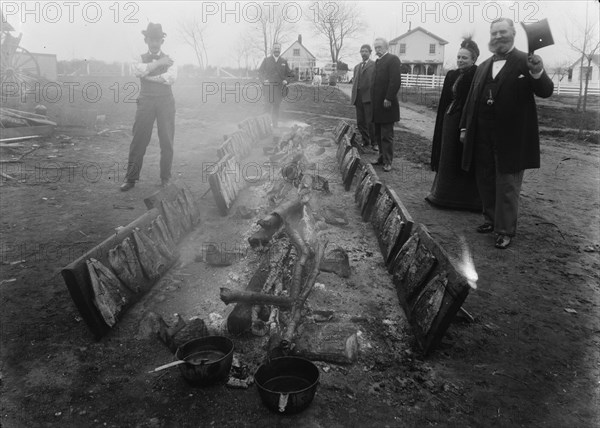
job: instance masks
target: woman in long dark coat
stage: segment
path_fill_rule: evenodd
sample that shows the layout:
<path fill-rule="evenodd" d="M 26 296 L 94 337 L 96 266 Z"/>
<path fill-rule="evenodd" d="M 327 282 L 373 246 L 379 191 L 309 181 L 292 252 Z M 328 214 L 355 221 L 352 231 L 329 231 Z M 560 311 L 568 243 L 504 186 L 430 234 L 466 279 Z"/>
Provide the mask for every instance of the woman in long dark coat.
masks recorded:
<path fill-rule="evenodd" d="M 445 79 L 439 103 L 433 139 L 431 161 L 431 169 L 437 172 L 432 187 L 431 192 L 425 199 L 434 205 L 447 208 L 481 211 L 482 206 L 473 174 L 466 172 L 461 168 L 462 146 L 459 140 L 460 133 L 459 124 L 464 104 L 477 67 L 475 63 L 479 54 L 479 50 L 475 42 L 468 38 L 462 42 L 457 55 L 457 63 L 458 69 L 449 71 Z"/>

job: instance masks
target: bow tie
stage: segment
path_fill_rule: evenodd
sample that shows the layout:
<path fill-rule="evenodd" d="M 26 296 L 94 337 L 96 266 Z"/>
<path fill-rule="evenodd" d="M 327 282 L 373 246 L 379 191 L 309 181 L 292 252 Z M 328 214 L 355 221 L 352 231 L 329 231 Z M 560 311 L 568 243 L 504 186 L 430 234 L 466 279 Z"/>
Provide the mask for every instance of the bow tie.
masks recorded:
<path fill-rule="evenodd" d="M 505 53 L 507 54 L 494 54 L 492 58 L 494 62 L 497 61 L 507 60 L 510 55 L 510 53 Z"/>

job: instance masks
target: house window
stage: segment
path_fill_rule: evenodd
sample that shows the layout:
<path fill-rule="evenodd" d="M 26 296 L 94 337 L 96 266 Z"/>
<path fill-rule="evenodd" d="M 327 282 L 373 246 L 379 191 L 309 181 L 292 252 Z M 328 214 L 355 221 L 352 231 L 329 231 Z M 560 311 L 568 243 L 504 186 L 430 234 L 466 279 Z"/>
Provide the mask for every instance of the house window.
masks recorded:
<path fill-rule="evenodd" d="M 436 44 L 430 44 L 429 47 L 429 53 L 431 54 L 435 54 L 436 52 Z"/>
<path fill-rule="evenodd" d="M 401 43 L 399 46 L 399 53 L 401 54 L 405 54 L 406 52 L 406 45 L 405 43 Z"/>
<path fill-rule="evenodd" d="M 293 49 L 293 56 L 300 56 L 300 49 Z"/>

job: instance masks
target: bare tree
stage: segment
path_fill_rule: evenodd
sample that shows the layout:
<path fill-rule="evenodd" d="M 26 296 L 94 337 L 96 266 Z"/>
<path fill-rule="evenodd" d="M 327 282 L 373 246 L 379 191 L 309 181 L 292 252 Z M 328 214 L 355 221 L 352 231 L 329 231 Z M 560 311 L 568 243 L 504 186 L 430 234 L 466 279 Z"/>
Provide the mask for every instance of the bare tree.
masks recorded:
<path fill-rule="evenodd" d="M 328 40 L 329 52 L 333 64 L 337 64 L 340 58 L 347 39 L 352 38 L 362 29 L 362 25 L 360 17 L 360 11 L 355 3 L 343 2 L 320 1 L 312 3 L 306 16 L 312 23 L 317 34 L 324 36 Z"/>
<path fill-rule="evenodd" d="M 260 35 L 261 42 L 261 49 L 266 57 L 269 55 L 273 44 L 278 43 L 282 44 L 287 42 L 289 34 L 295 27 L 293 19 L 289 19 L 284 11 L 288 10 L 288 2 L 277 3 L 269 2 L 264 2 L 260 4 L 261 14 L 256 23 L 256 28 Z"/>
<path fill-rule="evenodd" d="M 205 38 L 204 36 L 208 26 L 200 21 L 196 15 L 194 15 L 183 20 L 179 23 L 180 31 L 180 35 L 184 42 L 192 48 L 196 57 L 199 66 L 201 70 L 205 70 L 208 64 L 208 57 L 206 47 Z"/>
<path fill-rule="evenodd" d="M 570 67 L 571 67 L 572 63 L 572 61 L 567 60 L 563 60 L 559 62 L 554 66 L 549 69 L 552 70 L 552 74 L 551 78 L 554 79 L 555 75 L 557 77 L 559 82 L 563 82 L 562 81 L 566 75 L 568 75 Z"/>
<path fill-rule="evenodd" d="M 600 48 L 600 41 L 597 26 L 597 21 L 593 19 L 589 20 L 589 1 L 586 5 L 586 11 L 585 24 L 583 28 L 579 25 L 570 27 L 572 28 L 579 28 L 581 32 L 576 36 L 572 36 L 566 35 L 567 41 L 571 48 L 580 54 L 580 89 L 577 107 L 577 111 L 586 111 L 587 99 L 590 76 L 592 68 L 591 65 L 594 55 L 596 55 Z M 583 74 L 585 71 L 585 80 Z M 587 65 L 584 65 L 587 60 Z"/>
<path fill-rule="evenodd" d="M 251 61 L 254 57 L 262 55 L 263 49 L 257 44 L 257 40 L 253 36 L 249 28 L 239 33 L 233 51 L 233 55 L 236 60 L 239 69 L 245 68 L 246 72 L 250 67 Z"/>

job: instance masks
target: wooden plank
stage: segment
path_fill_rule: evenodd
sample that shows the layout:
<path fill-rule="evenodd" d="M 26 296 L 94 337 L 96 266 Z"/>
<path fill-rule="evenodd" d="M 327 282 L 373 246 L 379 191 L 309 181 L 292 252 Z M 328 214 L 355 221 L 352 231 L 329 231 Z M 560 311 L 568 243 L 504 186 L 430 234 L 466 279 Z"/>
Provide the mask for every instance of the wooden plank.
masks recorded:
<path fill-rule="evenodd" d="M 348 138 L 344 137 L 340 143 L 339 142 L 338 148 L 336 152 L 336 159 L 338 164 L 338 168 L 341 168 L 341 165 L 344 158 L 347 152 L 352 148 L 350 142 Z"/>
<path fill-rule="evenodd" d="M 93 258 L 99 261 L 106 266 L 108 265 L 108 256 L 109 250 L 115 247 L 126 238 L 131 236 L 133 230 L 137 227 L 143 227 L 151 223 L 161 212 L 157 209 L 153 209 L 148 211 L 140 217 L 118 231 L 74 261 L 61 269 L 61 273 L 70 294 L 81 316 L 86 323 L 96 339 L 99 339 L 111 330 L 105 322 L 100 313 L 93 302 L 94 295 L 90 278 L 86 263 L 88 259 Z M 150 281 L 149 288 L 153 285 L 155 281 Z"/>
<path fill-rule="evenodd" d="M 391 264 L 393 278 L 392 281 L 396 287 L 401 304 L 407 309 L 407 305 L 405 305 L 405 298 L 403 286 L 403 281 L 410 267 L 414 264 L 414 260 L 419 243 L 420 238 L 419 234 L 414 233 L 404 245 L 401 250 Z"/>
<path fill-rule="evenodd" d="M 349 129 L 350 126 L 349 123 L 342 119 L 334 129 L 334 140 L 337 145 L 341 144 L 342 139 L 345 135 Z"/>
<path fill-rule="evenodd" d="M 388 187 L 386 190 L 393 202 L 394 206 L 398 208 L 398 213 L 404 226 L 402 228 L 395 244 L 390 250 L 386 263 L 391 267 L 391 263 L 404 244 L 409 238 L 413 230 L 414 222 L 410 214 L 394 190 Z M 388 272 L 392 273 L 391 270 Z"/>
<path fill-rule="evenodd" d="M 51 125 L 42 125 L 40 126 L 26 126 L 10 128 L 0 128 L 0 141 L 4 142 L 7 141 L 12 141 L 31 138 L 44 137 L 52 134 L 55 127 Z"/>
<path fill-rule="evenodd" d="M 348 153 L 350 153 L 345 157 L 350 159 L 344 163 L 342 170 L 342 177 L 345 191 L 349 191 L 351 189 L 352 183 L 357 169 L 361 160 L 359 153 L 357 149 L 353 147 Z"/>
<path fill-rule="evenodd" d="M 373 209 L 373 213 L 371 217 L 371 222 L 377 234 L 381 233 L 384 223 L 392 209 L 393 205 L 393 202 L 389 195 L 387 191 L 387 186 L 384 185 L 381 190 L 378 197 Z"/>
<path fill-rule="evenodd" d="M 395 246 L 398 238 L 405 226 L 400 215 L 397 207 L 393 205 L 392 210 L 386 219 L 383 225 L 382 230 L 378 235 L 379 244 L 384 260 L 385 264 L 389 266 L 392 250 Z"/>
<path fill-rule="evenodd" d="M 221 188 L 218 174 L 211 174 L 208 176 L 209 184 L 219 212 L 222 216 L 226 216 L 228 212 L 228 204 L 224 194 Z"/>
<path fill-rule="evenodd" d="M 357 185 L 355 188 L 354 199 L 359 208 L 361 207 L 361 203 L 360 199 L 364 186 L 368 171 L 367 166 L 371 164 L 369 164 L 361 160 L 359 163 L 355 175 L 356 175 Z"/>
<path fill-rule="evenodd" d="M 397 287 L 400 300 L 407 310 L 407 314 L 418 342 L 425 355 L 429 354 L 438 346 L 456 314 L 460 309 L 469 293 L 470 287 L 466 279 L 460 272 L 450 257 L 437 241 L 432 238 L 425 226 L 420 224 L 415 228 L 415 232 L 402 248 L 395 260 L 393 280 Z"/>
<path fill-rule="evenodd" d="M 394 276 L 398 285 L 397 289 L 399 296 L 401 296 L 410 312 L 415 299 L 421 291 L 427 280 L 431 277 L 433 270 L 437 265 L 437 260 L 429 249 L 421 239 L 410 265 L 404 276 L 400 278 L 398 274 Z"/>
<path fill-rule="evenodd" d="M 170 201 L 176 198 L 177 195 L 184 186 L 176 181 L 171 181 L 169 185 L 153 193 L 149 196 L 144 199 L 144 203 L 149 210 L 153 208 L 159 208 L 161 200 L 168 200 Z"/>
<path fill-rule="evenodd" d="M 373 213 L 376 202 L 383 186 L 381 182 L 376 179 L 373 183 L 364 203 L 363 209 L 361 214 L 363 221 L 370 221 Z M 373 180 L 373 177 L 370 178 Z"/>

